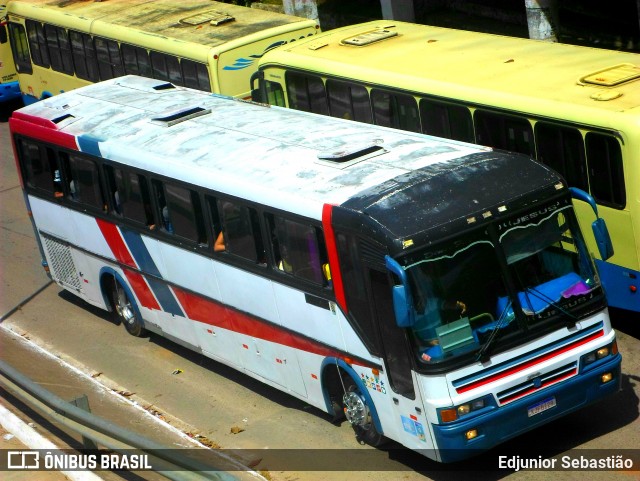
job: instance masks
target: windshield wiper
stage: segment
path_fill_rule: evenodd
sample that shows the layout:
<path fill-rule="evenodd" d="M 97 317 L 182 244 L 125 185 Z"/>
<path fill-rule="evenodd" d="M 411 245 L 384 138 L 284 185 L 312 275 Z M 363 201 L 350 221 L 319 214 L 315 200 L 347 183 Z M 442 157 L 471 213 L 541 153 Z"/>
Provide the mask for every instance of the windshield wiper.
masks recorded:
<path fill-rule="evenodd" d="M 509 318 L 507 314 L 512 305 L 512 301 L 510 299 L 504 307 L 498 320 L 496 325 L 490 334 L 489 337 L 478 353 L 476 357 L 476 362 L 479 361 L 484 362 L 487 360 L 490 353 L 490 348 L 497 337 L 497 335 L 503 324 L 505 320 Z"/>

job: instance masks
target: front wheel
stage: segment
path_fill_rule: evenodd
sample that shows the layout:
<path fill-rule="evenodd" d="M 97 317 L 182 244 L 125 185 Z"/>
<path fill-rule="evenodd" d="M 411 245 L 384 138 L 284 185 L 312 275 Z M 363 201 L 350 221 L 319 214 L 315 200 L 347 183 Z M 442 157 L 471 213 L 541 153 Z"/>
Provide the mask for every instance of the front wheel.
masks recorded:
<path fill-rule="evenodd" d="M 114 312 L 117 318 L 124 326 L 128 333 L 136 337 L 140 337 L 146 334 L 146 330 L 144 329 L 142 320 L 138 315 L 132 300 L 129 297 L 127 293 L 118 281 L 114 279 L 114 284 L 111 291 L 111 295 Z"/>
<path fill-rule="evenodd" d="M 351 384 L 347 389 L 343 397 L 343 401 L 345 417 L 351 424 L 355 432 L 359 442 L 368 444 L 372 446 L 380 446 L 384 441 L 384 436 L 378 432 L 374 424 L 370 408 L 365 398 L 358 388 L 355 384 Z"/>

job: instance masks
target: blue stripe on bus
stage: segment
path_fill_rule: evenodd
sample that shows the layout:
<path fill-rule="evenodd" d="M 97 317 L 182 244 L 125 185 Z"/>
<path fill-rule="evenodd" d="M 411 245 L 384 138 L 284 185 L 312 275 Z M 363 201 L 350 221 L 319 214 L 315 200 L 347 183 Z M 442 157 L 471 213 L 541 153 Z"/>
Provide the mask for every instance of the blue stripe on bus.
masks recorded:
<path fill-rule="evenodd" d="M 185 317 L 186 316 L 176 299 L 170 287 L 162 280 L 145 276 L 145 278 L 162 308 L 162 310 L 176 316 Z"/>
<path fill-rule="evenodd" d="M 159 270 L 139 233 L 122 228 L 120 228 L 124 240 L 128 247 L 139 269 L 150 276 L 144 276 L 156 298 L 164 311 L 179 316 L 186 317 L 169 286 L 162 280 L 162 276 Z"/>
<path fill-rule="evenodd" d="M 99 146 L 99 141 L 91 136 L 85 135 L 81 135 L 77 137 L 78 144 L 81 151 L 98 157 L 102 157 Z"/>

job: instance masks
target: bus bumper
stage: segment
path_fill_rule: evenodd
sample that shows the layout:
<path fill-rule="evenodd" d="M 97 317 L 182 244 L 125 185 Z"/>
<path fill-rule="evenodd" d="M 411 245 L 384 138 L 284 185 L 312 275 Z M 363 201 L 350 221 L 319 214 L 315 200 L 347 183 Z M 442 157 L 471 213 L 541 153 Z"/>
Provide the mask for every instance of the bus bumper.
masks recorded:
<path fill-rule="evenodd" d="M 621 382 L 621 354 L 616 354 L 611 359 L 594 369 L 570 379 L 559 385 L 499 408 L 494 409 L 472 418 L 459 421 L 446 425 L 432 425 L 440 457 L 442 462 L 455 462 L 481 453 L 507 440 L 602 399 L 620 390 Z M 555 398 L 556 406 L 529 417 L 529 408 L 550 399 Z M 476 430 L 478 436 L 468 441 L 465 434 L 471 430 Z M 612 379 L 604 384 L 601 379 L 605 373 L 612 373 Z"/>
<path fill-rule="evenodd" d="M 5 84 L 0 84 L 0 103 L 7 102 L 14 99 L 19 98 L 21 94 L 18 82 L 9 82 Z"/>

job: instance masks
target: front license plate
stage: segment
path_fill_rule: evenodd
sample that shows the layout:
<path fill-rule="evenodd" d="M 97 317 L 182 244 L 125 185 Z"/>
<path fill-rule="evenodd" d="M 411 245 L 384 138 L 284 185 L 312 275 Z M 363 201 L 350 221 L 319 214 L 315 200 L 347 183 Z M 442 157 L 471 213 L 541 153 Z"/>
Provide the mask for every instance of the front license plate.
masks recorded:
<path fill-rule="evenodd" d="M 528 408 L 528 418 L 541 413 L 556 406 L 556 402 L 555 397 L 551 397 L 544 400 Z"/>

